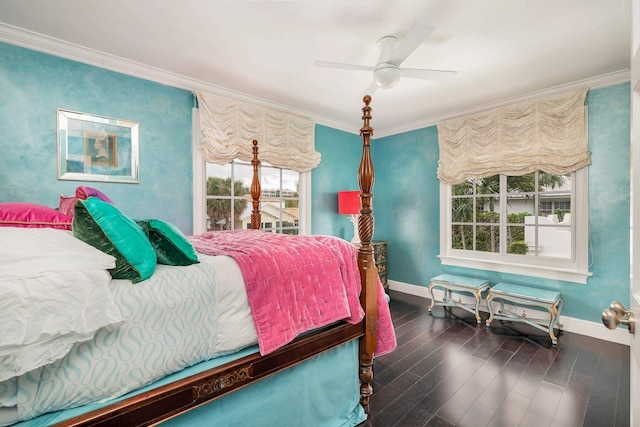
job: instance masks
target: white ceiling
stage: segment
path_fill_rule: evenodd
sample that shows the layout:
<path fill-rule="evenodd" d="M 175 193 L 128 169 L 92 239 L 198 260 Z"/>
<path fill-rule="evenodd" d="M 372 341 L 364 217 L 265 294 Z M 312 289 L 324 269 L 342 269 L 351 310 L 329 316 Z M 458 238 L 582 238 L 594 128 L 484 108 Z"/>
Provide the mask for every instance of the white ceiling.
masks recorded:
<path fill-rule="evenodd" d="M 175 80 L 181 88 L 215 91 L 222 94 L 247 97 L 315 118 L 319 122 L 356 133 L 361 125 L 362 98 L 373 77 L 368 72 L 318 68 L 313 65 L 315 59 L 374 66 L 379 56 L 376 40 L 388 34 L 401 38 L 417 19 L 437 28 L 401 66 L 405 67 L 457 70 L 459 75 L 445 83 L 403 78 L 393 89 L 378 89 L 373 95 L 372 125 L 378 136 L 434 123 L 439 119 L 495 105 L 550 88 L 562 88 L 573 83 L 597 77 L 602 81 L 622 81 L 630 76 L 630 0 L 310 0 L 304 1 L 154 0 L 0 0 L 0 37 L 2 41 L 46 51 L 163 82 Z"/>

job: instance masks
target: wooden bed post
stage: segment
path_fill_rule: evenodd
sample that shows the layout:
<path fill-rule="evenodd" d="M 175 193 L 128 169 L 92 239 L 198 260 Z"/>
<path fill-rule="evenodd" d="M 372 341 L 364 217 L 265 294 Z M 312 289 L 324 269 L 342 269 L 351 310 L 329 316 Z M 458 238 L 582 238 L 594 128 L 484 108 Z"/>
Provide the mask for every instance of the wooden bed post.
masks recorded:
<path fill-rule="evenodd" d="M 362 289 L 360 299 L 361 304 L 365 311 L 364 328 L 364 335 L 360 341 L 360 368 L 359 373 L 361 385 L 360 390 L 360 401 L 365 411 L 369 414 L 369 399 L 373 392 L 372 384 L 373 376 L 373 357 L 376 346 L 378 278 L 378 273 L 375 265 L 371 243 L 374 229 L 374 219 L 372 213 L 372 190 L 374 182 L 374 171 L 370 153 L 370 137 L 373 133 L 373 129 L 369 126 L 371 108 L 369 104 L 372 98 L 368 94 L 362 99 L 366 106 L 362 107 L 364 126 L 359 130 L 363 140 L 363 148 L 361 161 L 358 173 L 358 181 L 360 188 L 361 209 L 358 224 L 358 231 L 361 242 L 358 254 L 358 264 L 360 272 Z"/>
<path fill-rule="evenodd" d="M 251 162 L 253 169 L 253 175 L 251 187 L 250 186 L 253 209 L 251 216 L 252 229 L 259 230 L 261 225 L 261 216 L 259 206 L 259 201 L 261 194 L 261 187 L 258 173 L 260 162 L 258 158 L 258 144 L 257 140 L 253 140 L 253 158 Z"/>

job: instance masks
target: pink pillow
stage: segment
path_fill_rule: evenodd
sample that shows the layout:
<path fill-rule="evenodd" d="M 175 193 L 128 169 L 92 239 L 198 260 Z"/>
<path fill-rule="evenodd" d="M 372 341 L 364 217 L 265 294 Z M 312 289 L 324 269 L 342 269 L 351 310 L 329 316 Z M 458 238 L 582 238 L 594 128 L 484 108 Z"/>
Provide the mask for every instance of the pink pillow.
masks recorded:
<path fill-rule="evenodd" d="M 54 228 L 58 229 L 71 230 L 72 218 L 65 214 L 47 206 L 24 202 L 9 202 L 5 203 L 0 203 L 0 226 L 5 227 L 44 228 Z"/>
<path fill-rule="evenodd" d="M 73 196 L 67 196 L 61 195 L 60 197 L 58 210 L 62 213 L 71 217 L 72 219 L 74 212 L 74 208 L 77 197 Z"/>
<path fill-rule="evenodd" d="M 113 201 L 103 193 L 95 188 L 83 186 L 78 186 L 76 190 L 76 196 L 78 199 L 85 200 L 92 196 L 97 197 L 102 200 L 113 205 L 114 205 Z"/>

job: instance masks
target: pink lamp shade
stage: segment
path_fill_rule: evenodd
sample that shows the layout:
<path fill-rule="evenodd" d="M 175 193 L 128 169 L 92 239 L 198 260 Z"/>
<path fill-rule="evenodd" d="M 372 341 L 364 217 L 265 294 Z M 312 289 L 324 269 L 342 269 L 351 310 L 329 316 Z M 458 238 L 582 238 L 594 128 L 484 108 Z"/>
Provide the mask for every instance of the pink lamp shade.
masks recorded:
<path fill-rule="evenodd" d="M 338 210 L 339 214 L 345 214 L 356 215 L 360 213 L 360 193 L 359 189 L 354 191 L 342 191 L 338 192 Z"/>

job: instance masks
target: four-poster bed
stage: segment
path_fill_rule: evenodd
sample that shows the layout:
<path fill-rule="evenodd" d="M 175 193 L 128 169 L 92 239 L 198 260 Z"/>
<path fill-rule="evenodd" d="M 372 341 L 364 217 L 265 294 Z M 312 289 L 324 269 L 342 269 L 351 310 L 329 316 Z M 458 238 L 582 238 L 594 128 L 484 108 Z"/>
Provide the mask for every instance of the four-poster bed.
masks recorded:
<path fill-rule="evenodd" d="M 109 403 L 90 411 L 56 423 L 57 426 L 77 426 L 92 425 L 109 426 L 150 425 L 169 420 L 179 425 L 182 418 L 174 418 L 195 408 L 206 408 L 208 403 L 237 393 L 264 379 L 310 361 L 339 347 L 358 341 L 357 359 L 358 371 L 356 380 L 359 384 L 359 402 L 366 413 L 372 395 L 373 359 L 378 339 L 382 336 L 386 352 L 396 347 L 388 309 L 376 270 L 371 243 L 373 237 L 372 194 L 374 172 L 370 152 L 370 138 L 373 133 L 370 123 L 370 97 L 365 95 L 362 120 L 364 124 L 360 131 L 363 141 L 362 156 L 358 172 L 358 181 L 361 193 L 361 212 L 358 225 L 361 245 L 357 252 L 357 272 L 361 289 L 355 300 L 363 311 L 361 321 L 353 312 L 347 321 L 330 322 L 309 332 L 304 332 L 284 346 L 266 352 L 244 350 L 237 353 L 242 357 L 192 374 L 187 373 L 176 380 L 164 380 L 165 384 L 145 388 L 143 392 Z M 259 199 L 260 195 L 258 143 L 254 140 L 252 162 L 254 174 L 251 189 L 253 211 L 251 218 L 252 227 L 257 230 L 260 226 Z M 194 235 L 191 240 L 198 252 L 209 242 Z M 260 326 L 256 320 L 261 348 L 265 339 L 260 333 Z M 305 236 L 313 239 L 314 243 L 324 239 L 317 236 Z M 217 255 L 215 247 L 223 245 L 217 240 L 211 255 Z M 383 322 L 386 331 L 379 330 L 379 320 Z M 251 301 L 251 293 L 248 289 L 251 307 L 255 309 L 256 303 Z M 218 233 L 213 233 L 207 237 L 214 239 Z M 245 231 L 242 233 L 256 233 L 256 231 Z M 355 255 L 355 247 L 349 246 Z M 276 324 L 266 329 L 275 329 Z"/>

